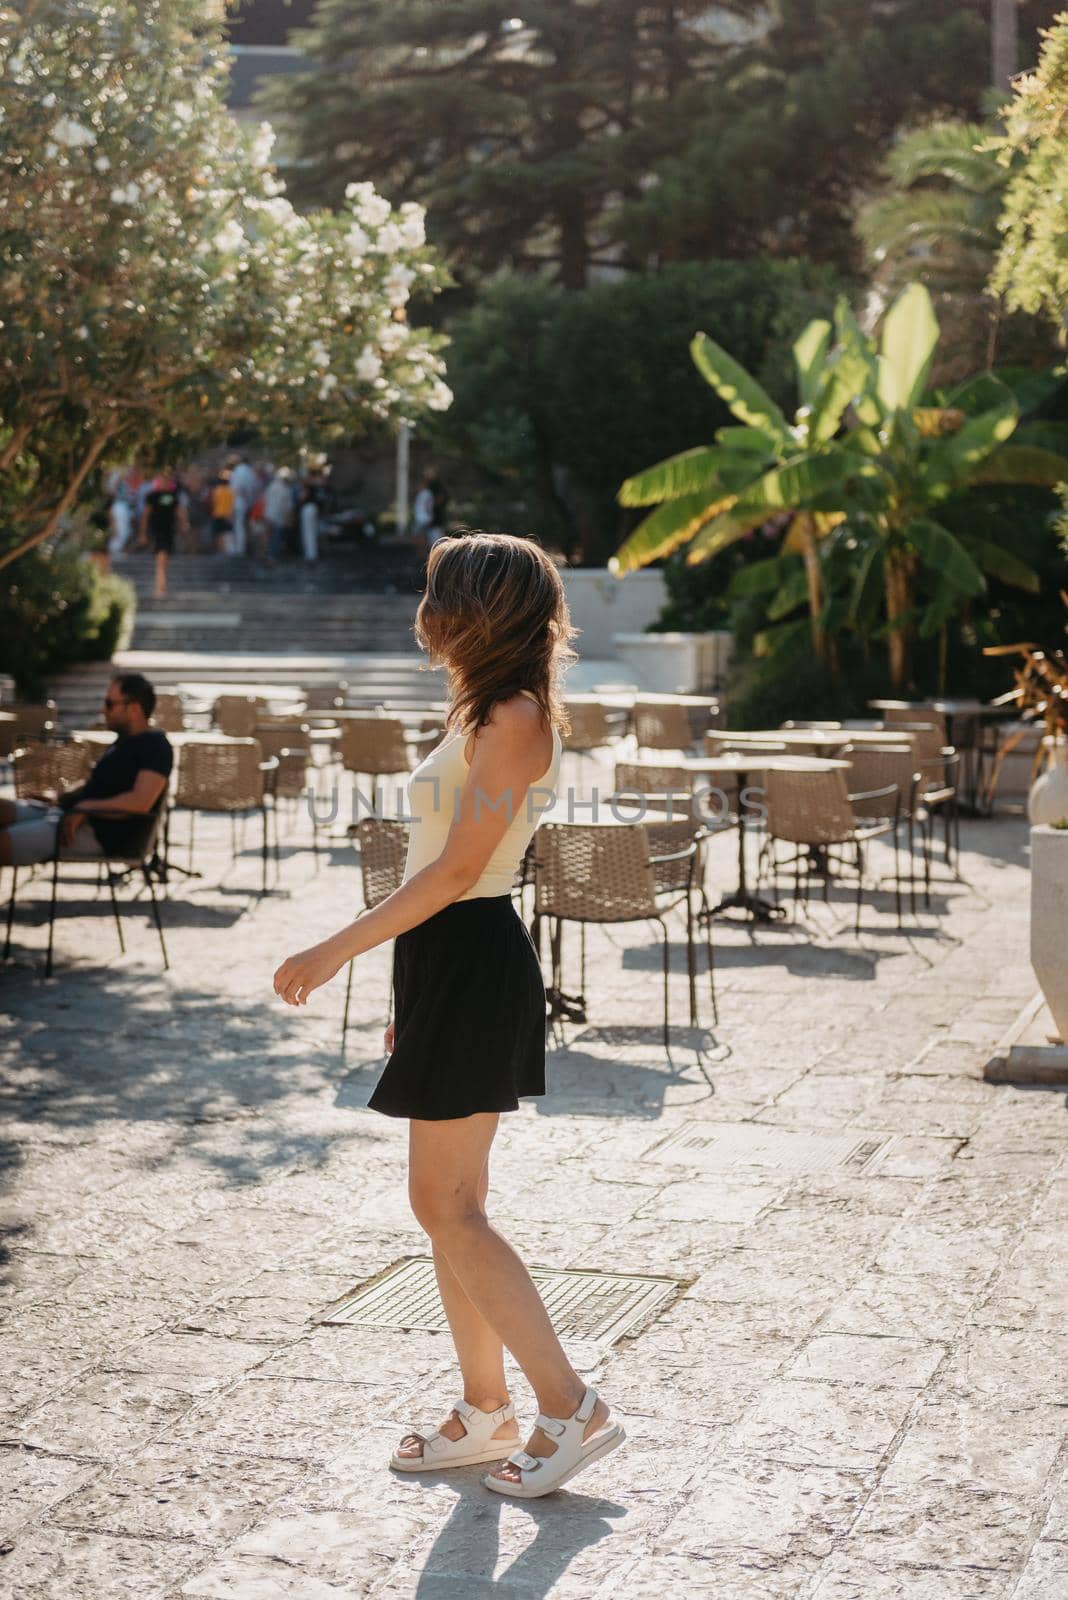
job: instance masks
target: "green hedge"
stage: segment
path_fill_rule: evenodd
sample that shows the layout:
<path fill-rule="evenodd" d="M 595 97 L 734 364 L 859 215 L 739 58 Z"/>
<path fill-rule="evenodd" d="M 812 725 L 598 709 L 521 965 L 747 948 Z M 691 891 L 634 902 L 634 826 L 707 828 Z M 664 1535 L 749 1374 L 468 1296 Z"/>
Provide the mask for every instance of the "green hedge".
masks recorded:
<path fill-rule="evenodd" d="M 6 587 L 0 598 L 0 671 L 13 676 L 19 696 L 30 699 L 42 697 L 51 677 L 80 662 L 108 660 L 129 641 L 137 597 L 130 583 L 110 573 L 104 573 L 77 549 L 59 548 L 50 551 L 34 550 L 19 558 L 5 573 Z"/>

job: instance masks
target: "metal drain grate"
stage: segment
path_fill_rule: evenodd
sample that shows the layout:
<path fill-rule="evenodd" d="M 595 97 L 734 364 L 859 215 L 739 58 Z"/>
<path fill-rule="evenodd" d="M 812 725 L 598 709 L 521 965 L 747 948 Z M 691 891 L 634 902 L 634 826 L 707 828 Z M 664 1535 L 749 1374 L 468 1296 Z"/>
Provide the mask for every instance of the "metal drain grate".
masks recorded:
<path fill-rule="evenodd" d="M 556 1330 L 561 1337 L 584 1338 L 606 1347 L 612 1344 L 664 1309 L 684 1285 L 669 1278 L 533 1268 L 530 1274 L 545 1303 Z M 409 1330 L 446 1331 L 448 1326 L 430 1257 L 409 1258 L 375 1282 L 331 1306 L 314 1320 L 319 1322 Z"/>
<path fill-rule="evenodd" d="M 841 1134 L 801 1132 L 773 1125 L 686 1123 L 645 1156 L 648 1161 L 694 1166 L 712 1172 L 725 1172 L 749 1166 L 766 1167 L 796 1173 L 811 1173 L 845 1169 L 856 1174 L 870 1170 L 894 1140 L 892 1134 L 849 1131 Z"/>

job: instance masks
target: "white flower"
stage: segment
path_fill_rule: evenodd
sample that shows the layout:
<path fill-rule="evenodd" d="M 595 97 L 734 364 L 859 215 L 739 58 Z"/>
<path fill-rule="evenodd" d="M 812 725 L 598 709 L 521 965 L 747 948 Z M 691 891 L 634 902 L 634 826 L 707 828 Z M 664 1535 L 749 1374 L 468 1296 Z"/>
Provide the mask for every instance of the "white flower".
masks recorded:
<path fill-rule="evenodd" d="M 400 226 L 403 247 L 410 249 L 416 249 L 424 245 L 426 240 L 425 223 L 425 211 L 423 207 L 413 202 L 406 202 L 400 208 Z"/>
<path fill-rule="evenodd" d="M 114 187 L 111 191 L 110 197 L 113 204 L 134 206 L 140 197 L 141 191 L 138 185 L 130 181 L 127 185 Z"/>
<path fill-rule="evenodd" d="M 400 251 L 403 245 L 403 239 L 400 227 L 392 221 L 386 221 L 379 230 L 371 248 L 378 253 L 385 255 L 391 255 Z"/>
<path fill-rule="evenodd" d="M 68 116 L 61 116 L 51 129 L 51 137 L 53 141 L 69 148 L 76 148 L 96 143 L 96 134 L 92 131 Z"/>
<path fill-rule="evenodd" d="M 224 223 L 215 236 L 215 248 L 225 254 L 237 253 L 244 248 L 247 242 L 245 235 L 238 222 L 231 218 Z"/>
<path fill-rule="evenodd" d="M 257 166 L 266 166 L 269 160 L 276 139 L 275 130 L 269 121 L 262 121 L 258 127 L 252 141 L 252 157 Z"/>
<path fill-rule="evenodd" d="M 440 411 L 446 410 L 451 406 L 453 399 L 453 394 L 450 388 L 442 380 L 438 379 L 433 383 L 427 396 L 427 405 L 431 410 Z"/>
<path fill-rule="evenodd" d="M 409 297 L 409 288 L 415 277 L 414 271 L 400 262 L 394 262 L 384 280 L 384 287 L 391 306 L 403 306 Z"/>
<path fill-rule="evenodd" d="M 353 223 L 345 235 L 346 242 L 354 260 L 359 261 L 367 254 L 370 244 L 370 237 L 363 227 L 358 223 Z"/>
<path fill-rule="evenodd" d="M 389 219 L 391 208 L 389 202 L 377 194 L 372 183 L 365 181 L 346 185 L 345 198 L 351 202 L 359 221 L 369 228 L 378 228 Z"/>
<path fill-rule="evenodd" d="M 321 378 L 319 393 L 320 399 L 328 399 L 333 389 L 337 386 L 338 380 L 336 375 L 332 373 L 327 373 Z"/>
<path fill-rule="evenodd" d="M 75 332 L 75 336 L 80 340 L 87 340 L 89 337 L 89 330 L 87 326 L 83 324 Z"/>
<path fill-rule="evenodd" d="M 94 165 L 95 169 L 100 173 L 105 174 L 110 170 L 111 162 L 107 156 L 101 155 L 95 160 Z"/>
<path fill-rule="evenodd" d="M 381 358 L 371 346 L 367 344 L 362 351 L 355 364 L 355 374 L 362 382 L 373 382 L 380 375 L 382 368 Z"/>
<path fill-rule="evenodd" d="M 313 366 L 320 367 L 328 366 L 330 359 L 328 350 L 322 340 L 316 339 L 310 347 L 309 356 Z"/>

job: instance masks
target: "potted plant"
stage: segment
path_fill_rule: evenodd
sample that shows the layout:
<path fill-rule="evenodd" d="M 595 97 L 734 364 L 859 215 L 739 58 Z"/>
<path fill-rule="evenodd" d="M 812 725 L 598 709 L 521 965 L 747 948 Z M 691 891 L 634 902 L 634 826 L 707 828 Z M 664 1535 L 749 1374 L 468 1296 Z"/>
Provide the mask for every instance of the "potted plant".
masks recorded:
<path fill-rule="evenodd" d="M 1068 1040 L 1068 811 L 1068 662 L 1063 652 L 1044 653 L 1031 644 L 988 648 L 986 654 L 1020 653 L 1024 665 L 1016 670 L 1016 685 L 1004 699 L 1007 704 L 1015 702 L 1024 720 L 1043 723 L 1045 730 L 1039 758 L 1046 766 L 1033 783 L 1028 802 L 1031 854 L 1031 912 L 1030 949 L 1032 965 L 1060 1039 Z"/>

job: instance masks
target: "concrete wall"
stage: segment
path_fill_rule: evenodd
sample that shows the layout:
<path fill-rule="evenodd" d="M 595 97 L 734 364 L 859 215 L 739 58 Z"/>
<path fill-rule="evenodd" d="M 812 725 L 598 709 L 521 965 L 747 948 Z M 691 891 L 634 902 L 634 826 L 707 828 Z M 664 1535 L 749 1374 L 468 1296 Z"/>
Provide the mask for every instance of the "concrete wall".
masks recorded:
<path fill-rule="evenodd" d="M 563 569 L 561 574 L 573 623 L 583 631 L 574 642 L 574 647 L 582 657 L 610 658 L 616 654 L 612 635 L 621 632 L 642 632 L 659 614 L 667 597 L 662 574 L 657 571 L 641 571 L 629 574 L 623 579 L 615 578 L 604 569 L 586 569 Z"/>

